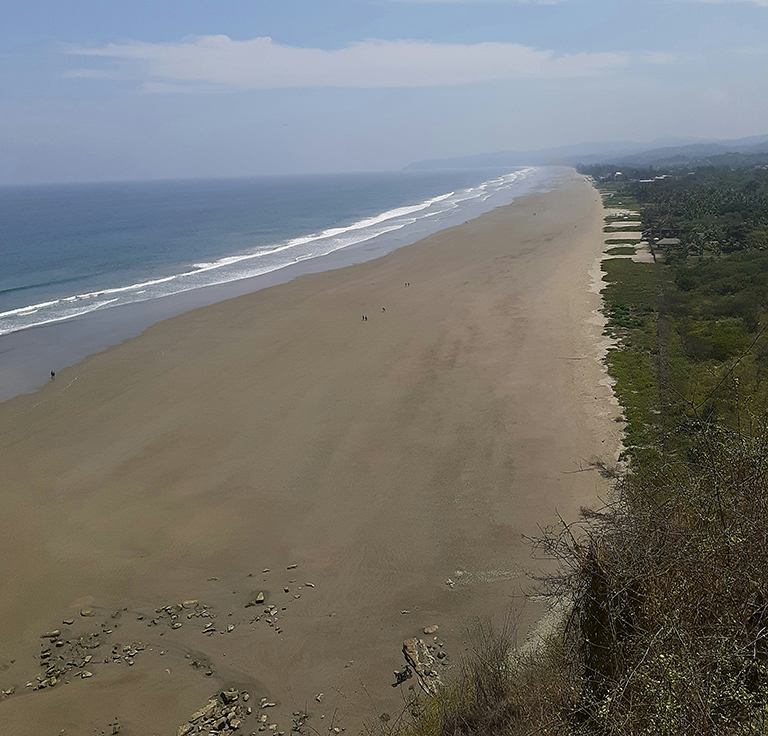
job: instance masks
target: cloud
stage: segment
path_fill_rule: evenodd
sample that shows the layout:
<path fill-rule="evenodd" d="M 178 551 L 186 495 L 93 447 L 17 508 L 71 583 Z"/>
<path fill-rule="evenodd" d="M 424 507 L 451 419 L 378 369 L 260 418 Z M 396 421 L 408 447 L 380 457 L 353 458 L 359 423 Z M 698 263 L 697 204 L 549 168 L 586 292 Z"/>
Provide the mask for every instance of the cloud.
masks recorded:
<path fill-rule="evenodd" d="M 768 7 L 768 0 L 676 0 L 679 2 L 688 2 L 690 3 L 695 2 L 711 4 L 732 4 L 736 3 L 745 4 L 752 4 L 764 7 Z"/>
<path fill-rule="evenodd" d="M 652 52 L 644 55 L 642 58 L 646 63 L 656 65 L 669 65 L 675 63 L 678 59 L 677 55 L 663 52 Z"/>
<path fill-rule="evenodd" d="M 516 78 L 563 78 L 593 76 L 620 66 L 628 60 L 624 55 L 613 53 L 558 54 L 517 44 L 486 42 L 466 45 L 407 40 L 367 40 L 334 50 L 295 47 L 278 44 L 268 37 L 234 41 L 225 35 L 188 37 L 180 42 L 154 43 L 135 42 L 113 43 L 98 48 L 66 47 L 65 52 L 72 55 L 116 61 L 118 68 L 108 71 L 115 79 L 129 78 L 146 85 L 170 84 L 245 88 L 333 87 L 352 88 L 402 88 L 447 86 Z M 102 60 L 96 69 L 79 69 L 66 73 L 68 77 L 104 76 Z"/>
<path fill-rule="evenodd" d="M 114 74 L 105 70 L 97 69 L 78 69 L 74 70 L 68 71 L 63 74 L 63 78 L 86 79 L 110 79 L 115 78 Z"/>
<path fill-rule="evenodd" d="M 466 4 L 471 3 L 499 4 L 503 3 L 510 4 L 531 4 L 548 5 L 559 4 L 564 2 L 568 2 L 571 0 L 388 0 L 391 2 L 402 2 L 426 4 L 427 3 L 456 3 L 454 4 L 462 3 Z"/>

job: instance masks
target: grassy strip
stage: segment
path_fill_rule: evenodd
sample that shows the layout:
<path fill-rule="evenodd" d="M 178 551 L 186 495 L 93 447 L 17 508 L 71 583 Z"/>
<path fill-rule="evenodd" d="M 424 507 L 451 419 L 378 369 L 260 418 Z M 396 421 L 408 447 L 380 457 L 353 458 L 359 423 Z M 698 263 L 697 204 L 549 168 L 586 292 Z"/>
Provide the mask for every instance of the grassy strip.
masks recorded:
<path fill-rule="evenodd" d="M 606 286 L 603 291 L 604 311 L 607 318 L 606 333 L 616 340 L 616 347 L 609 350 L 607 357 L 608 374 L 614 379 L 617 397 L 623 407 L 628 424 L 625 443 L 630 449 L 647 447 L 655 440 L 655 409 L 659 401 L 657 330 L 659 291 L 657 270 L 654 264 L 636 263 L 628 259 L 606 259 L 602 264 Z"/>
<path fill-rule="evenodd" d="M 636 239 L 620 238 L 610 238 L 605 240 L 606 245 L 615 245 L 628 244 L 637 245 L 640 241 Z"/>
<path fill-rule="evenodd" d="M 609 255 L 617 256 L 624 255 L 634 255 L 636 252 L 636 248 L 632 247 L 615 247 L 607 250 L 606 253 Z"/>
<path fill-rule="evenodd" d="M 639 205 L 636 199 L 619 186 L 604 185 L 598 190 L 601 195 L 605 208 L 618 208 L 639 213 L 640 209 Z"/>
<path fill-rule="evenodd" d="M 650 331 L 653 327 L 654 312 L 658 299 L 658 287 L 654 264 L 637 263 L 626 259 L 607 259 L 601 263 L 606 285 L 603 291 L 604 310 L 609 322 L 606 330 L 622 344 L 632 343 L 639 344 L 644 348 L 648 348 L 654 343 Z"/>

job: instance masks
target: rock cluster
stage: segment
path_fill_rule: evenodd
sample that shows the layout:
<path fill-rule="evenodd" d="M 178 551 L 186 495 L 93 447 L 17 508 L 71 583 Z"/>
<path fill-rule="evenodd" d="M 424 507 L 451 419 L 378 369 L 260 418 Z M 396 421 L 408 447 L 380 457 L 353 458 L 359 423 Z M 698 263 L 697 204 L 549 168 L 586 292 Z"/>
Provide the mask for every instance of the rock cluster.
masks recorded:
<path fill-rule="evenodd" d="M 279 618 L 280 610 L 274 605 L 268 605 L 261 614 L 257 615 L 250 619 L 250 623 L 253 624 L 262 620 L 278 634 L 282 633 L 282 629 L 277 623 Z M 245 608 L 251 607 L 254 604 L 250 603 Z M 284 607 L 281 611 L 285 611 Z"/>
<path fill-rule="evenodd" d="M 42 634 L 41 650 L 38 658 L 41 671 L 34 680 L 27 683 L 26 687 L 36 691 L 54 687 L 62 681 L 68 683 L 75 678 L 86 679 L 93 677 L 93 666 L 99 662 L 106 664 L 117 663 L 132 666 L 137 655 L 146 649 L 146 645 L 141 642 L 126 644 L 115 643 L 106 655 L 100 653 L 102 645 L 108 645 L 107 639 L 114 631 L 102 623 L 102 631 L 86 633 L 76 637 L 66 638 L 67 632 L 57 629 Z M 3 698 L 14 694 L 15 687 L 2 691 Z M 71 620 L 64 623 L 71 624 Z"/>
<path fill-rule="evenodd" d="M 207 704 L 191 715 L 187 722 L 178 727 L 177 736 L 191 736 L 215 734 L 233 734 L 240 729 L 245 719 L 253 710 L 247 705 L 250 695 L 246 692 L 240 692 L 234 688 L 220 692 L 217 697 L 211 698 Z"/>
<path fill-rule="evenodd" d="M 111 657 L 104 660 L 106 664 L 109 662 L 118 663 L 123 662 L 129 666 L 134 665 L 134 659 L 138 653 L 145 650 L 145 645 L 139 642 L 126 645 L 116 644 L 112 647 Z"/>
<path fill-rule="evenodd" d="M 227 598 L 223 608 L 219 609 L 195 599 L 160 606 L 151 613 L 126 607 L 113 612 L 95 607 L 78 608 L 60 621 L 58 628 L 40 634 L 40 653 L 30 658 L 37 661 L 15 683 L 1 682 L 0 700 L 19 695 L 22 683 L 31 679 L 26 685 L 28 689 L 38 691 L 95 677 L 97 682 L 106 665 L 130 667 L 137 663 L 158 666 L 152 653 L 162 656 L 170 652 L 194 669 L 210 677 L 214 675 L 210 657 L 189 647 L 191 634 L 198 640 L 217 634 L 231 634 L 236 646 L 248 630 L 255 632 L 262 627 L 281 636 L 288 608 L 316 587 L 314 583 L 286 577 L 275 581 L 275 588 L 266 586 L 243 592 L 248 597 Z M 276 704 L 263 697 L 259 702 L 246 692 L 232 689 L 220 692 L 178 729 L 179 735 L 222 736 L 226 734 L 261 736 L 285 736 L 285 731 L 303 732 L 308 715 L 303 712 L 294 712 L 292 725 L 280 731 L 273 715 Z M 9 669 L 10 664 L 0 661 L 0 674 Z M 344 729 L 330 728 L 330 735 L 340 734 Z M 286 569 L 293 572 L 299 566 L 291 563 Z M 148 654 L 146 663 L 140 654 L 146 650 Z M 121 726 L 116 722 L 108 726 L 119 730 Z M 167 647 L 158 647 L 160 641 L 169 643 Z M 248 612 L 236 611 L 244 605 Z M 317 698 L 318 704 L 324 699 L 321 693 Z M 221 590 L 212 592 L 221 598 Z M 219 578 L 209 578 L 213 583 Z"/>
<path fill-rule="evenodd" d="M 271 736 L 285 736 L 285 732 L 278 730 L 277 723 L 269 723 L 268 709 L 274 708 L 277 704 L 263 697 L 256 706 L 250 707 L 251 694 L 247 692 L 231 688 L 220 692 L 217 696 L 212 698 L 201 708 L 190 716 L 187 722 L 178 727 L 177 736 L 234 736 L 238 733 L 245 733 L 241 730 L 252 715 L 257 730 L 250 730 L 251 736 L 257 736 L 257 732 L 265 732 Z M 297 711 L 293 713 L 293 722 L 292 731 L 301 732 L 308 717 L 306 713 Z"/>
<path fill-rule="evenodd" d="M 280 633 L 281 629 L 277 622 L 278 620 L 278 608 L 274 606 L 270 606 L 264 609 L 265 621 L 269 626 L 275 629 L 276 633 Z"/>
<path fill-rule="evenodd" d="M 155 610 L 156 615 L 151 619 L 148 625 L 152 626 L 164 624 L 169 625 L 171 629 L 178 629 L 182 627 L 184 619 L 203 618 L 216 618 L 216 614 L 211 611 L 209 606 L 200 604 L 198 600 L 187 600 L 181 603 L 168 605 Z"/>
<path fill-rule="evenodd" d="M 57 629 L 40 636 L 45 640 L 40 655 L 40 664 L 42 671 L 36 678 L 36 682 L 27 683 L 27 687 L 37 690 L 53 687 L 63 679 L 78 677 L 85 678 L 92 677 L 92 673 L 87 667 L 94 657 L 94 652 L 102 643 L 99 633 L 95 633 L 78 637 L 72 640 L 62 638 L 61 631 Z"/>

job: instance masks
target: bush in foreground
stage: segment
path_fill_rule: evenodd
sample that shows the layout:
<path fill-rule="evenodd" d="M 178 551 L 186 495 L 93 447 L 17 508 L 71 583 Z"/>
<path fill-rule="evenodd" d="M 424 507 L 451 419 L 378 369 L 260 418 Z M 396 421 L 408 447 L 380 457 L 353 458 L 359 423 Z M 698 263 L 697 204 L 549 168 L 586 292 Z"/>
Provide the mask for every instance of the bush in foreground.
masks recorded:
<path fill-rule="evenodd" d="M 599 512 L 585 511 L 579 524 L 552 529 L 536 542 L 538 549 L 560 561 L 560 574 L 541 582 L 552 603 L 567 611 L 555 633 L 539 646 L 520 655 L 508 627 L 496 634 L 487 626 L 478 626 L 473 654 L 464 662 L 460 675 L 434 698 L 410 703 L 410 717 L 390 731 L 416 736 L 552 734 L 698 734 L 765 734 L 768 707 L 768 432 L 750 438 L 717 426 L 701 426 L 685 461 L 633 473 L 616 481 L 615 500 Z"/>

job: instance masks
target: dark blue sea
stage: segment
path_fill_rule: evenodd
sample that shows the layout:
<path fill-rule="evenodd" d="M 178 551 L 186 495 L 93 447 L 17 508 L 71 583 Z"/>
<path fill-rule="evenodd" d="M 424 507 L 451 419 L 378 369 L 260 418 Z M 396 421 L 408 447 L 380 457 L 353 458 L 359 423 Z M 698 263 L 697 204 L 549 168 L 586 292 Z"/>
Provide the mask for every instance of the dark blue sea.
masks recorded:
<path fill-rule="evenodd" d="M 0 188 L 0 335 L 77 317 L 98 310 L 253 277 L 387 236 L 427 228 L 433 231 L 460 219 L 462 214 L 509 202 L 536 178 L 536 169 L 481 171 L 400 172 L 241 179 L 50 185 Z"/>

